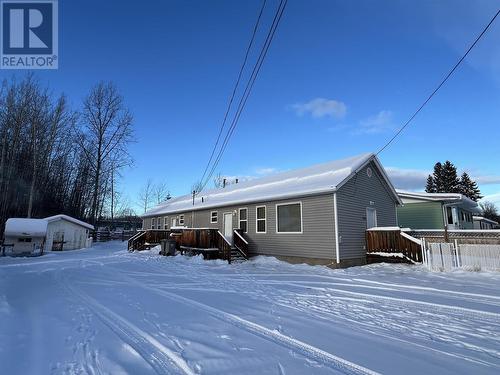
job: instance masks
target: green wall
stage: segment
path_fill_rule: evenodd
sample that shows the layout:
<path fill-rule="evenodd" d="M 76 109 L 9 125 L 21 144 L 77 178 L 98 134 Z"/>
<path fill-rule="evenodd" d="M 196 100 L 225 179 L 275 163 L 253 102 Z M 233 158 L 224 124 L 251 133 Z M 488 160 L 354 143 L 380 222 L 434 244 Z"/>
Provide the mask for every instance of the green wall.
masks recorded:
<path fill-rule="evenodd" d="M 401 227 L 408 227 L 414 229 L 443 229 L 444 225 L 441 202 L 422 202 L 420 203 L 408 203 L 397 208 L 398 224 Z"/>

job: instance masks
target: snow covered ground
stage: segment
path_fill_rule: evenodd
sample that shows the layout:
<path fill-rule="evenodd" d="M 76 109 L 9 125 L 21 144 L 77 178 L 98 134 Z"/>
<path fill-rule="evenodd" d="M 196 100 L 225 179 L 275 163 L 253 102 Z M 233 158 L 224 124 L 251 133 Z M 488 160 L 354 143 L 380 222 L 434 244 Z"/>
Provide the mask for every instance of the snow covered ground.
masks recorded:
<path fill-rule="evenodd" d="M 401 374 L 500 374 L 500 274 L 456 272 L 450 273 L 431 273 L 418 266 L 394 265 L 374 265 L 340 270 L 283 263 L 271 258 L 260 257 L 245 263 L 228 265 L 223 262 L 181 257 L 159 257 L 153 252 L 127 253 L 122 242 L 110 242 L 85 250 L 50 254 L 37 258 L 0 258 L 0 374 L 232 374 L 365 374 L 370 373 Z"/>

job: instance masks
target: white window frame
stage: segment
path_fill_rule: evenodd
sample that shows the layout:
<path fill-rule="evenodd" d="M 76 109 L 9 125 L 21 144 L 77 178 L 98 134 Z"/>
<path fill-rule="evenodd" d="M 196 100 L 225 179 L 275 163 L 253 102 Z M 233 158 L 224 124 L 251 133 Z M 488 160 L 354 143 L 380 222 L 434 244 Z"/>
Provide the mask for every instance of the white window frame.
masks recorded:
<path fill-rule="evenodd" d="M 302 202 L 300 201 L 295 201 L 297 202 L 292 202 L 282 203 L 276 204 L 275 211 L 276 209 L 276 233 L 279 234 L 303 234 L 303 209 Z M 296 205 L 294 204 L 299 204 L 300 206 L 300 227 L 301 227 L 300 231 L 294 232 L 281 232 L 277 229 L 279 229 L 278 220 L 278 207 L 281 206 L 292 205 Z"/>
<path fill-rule="evenodd" d="M 255 212 L 256 214 L 256 224 L 255 233 L 262 234 L 266 234 L 267 232 L 267 206 L 265 205 L 259 205 L 261 206 L 256 206 Z M 260 220 L 264 220 L 265 224 L 265 231 L 259 231 L 258 228 L 258 221 Z M 264 219 L 259 219 L 258 216 L 258 209 L 260 208 L 264 208 L 265 210 L 265 215 Z"/>
<path fill-rule="evenodd" d="M 164 219 L 164 229 L 167 230 L 168 228 L 168 216 L 165 216 Z"/>
<path fill-rule="evenodd" d="M 376 208 L 374 207 L 366 207 L 366 228 L 369 229 L 368 226 L 368 212 L 374 212 L 375 214 L 374 218 L 375 220 L 374 226 L 370 228 L 374 228 L 378 227 L 378 213 Z"/>
<path fill-rule="evenodd" d="M 177 219 L 176 217 L 172 217 L 171 220 L 171 227 L 176 227 L 177 225 Z"/>
<path fill-rule="evenodd" d="M 155 227 L 156 223 L 156 219 L 155 218 L 151 218 L 151 229 L 156 229 Z"/>
<path fill-rule="evenodd" d="M 183 214 L 181 215 L 179 215 L 179 226 L 184 226 L 185 224 L 185 215 Z"/>
<path fill-rule="evenodd" d="M 238 228 L 242 229 L 241 228 L 241 225 L 240 225 L 242 221 L 245 221 L 246 223 L 246 228 L 247 230 L 242 233 L 248 233 L 248 209 L 247 207 L 243 207 L 238 209 Z M 241 219 L 241 210 L 246 210 L 246 219 L 244 220 Z M 266 224 L 266 228 L 267 230 L 267 226 Z M 266 214 L 267 216 L 267 213 Z"/>
<path fill-rule="evenodd" d="M 161 217 L 158 217 L 157 220 L 157 229 L 161 229 Z"/>
<path fill-rule="evenodd" d="M 218 223 L 218 211 L 211 211 L 210 214 L 210 223 Z M 215 213 L 216 214 L 215 216 L 215 220 L 214 222 L 214 218 L 213 214 Z"/>

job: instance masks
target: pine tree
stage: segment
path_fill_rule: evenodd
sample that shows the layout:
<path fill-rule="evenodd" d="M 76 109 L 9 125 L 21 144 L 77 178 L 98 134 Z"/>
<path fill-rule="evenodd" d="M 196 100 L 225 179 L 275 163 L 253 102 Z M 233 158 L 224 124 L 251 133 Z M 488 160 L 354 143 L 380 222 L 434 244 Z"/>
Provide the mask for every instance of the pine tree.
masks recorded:
<path fill-rule="evenodd" d="M 447 160 L 442 166 L 441 175 L 441 182 L 442 186 L 440 186 L 440 190 L 437 192 L 448 193 L 460 193 L 460 180 L 458 179 L 457 170 L 453 163 Z"/>
<path fill-rule="evenodd" d="M 465 172 L 464 172 L 461 177 L 459 185 L 459 192 L 464 195 L 477 202 L 478 200 L 482 198 L 481 194 L 476 182 L 471 179 L 469 175 Z"/>
<path fill-rule="evenodd" d="M 436 188 L 434 179 L 432 175 L 429 175 L 427 179 L 427 181 L 425 191 L 428 193 L 436 193 Z"/>
<path fill-rule="evenodd" d="M 433 178 L 434 192 L 443 192 L 443 187 L 442 168 L 442 164 L 439 162 L 437 162 L 434 167 Z"/>

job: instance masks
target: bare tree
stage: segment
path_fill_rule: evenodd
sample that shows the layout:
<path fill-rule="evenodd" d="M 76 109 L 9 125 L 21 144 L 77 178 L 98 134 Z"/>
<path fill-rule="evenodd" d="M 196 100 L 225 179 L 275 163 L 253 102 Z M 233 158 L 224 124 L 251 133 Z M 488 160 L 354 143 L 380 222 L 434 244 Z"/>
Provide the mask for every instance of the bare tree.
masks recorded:
<path fill-rule="evenodd" d="M 484 201 L 479 204 L 482 211 L 482 215 L 486 218 L 491 220 L 498 221 L 500 218 L 497 206 L 492 202 L 488 201 Z"/>
<path fill-rule="evenodd" d="M 167 200 L 170 194 L 166 184 L 165 182 L 159 182 L 159 183 L 153 185 L 153 194 L 157 205 Z"/>
<path fill-rule="evenodd" d="M 148 179 L 146 183 L 139 193 L 139 202 L 145 213 L 150 207 L 152 203 L 154 195 L 154 185 L 152 180 Z"/>
<path fill-rule="evenodd" d="M 101 184 L 106 181 L 105 174 L 109 173 L 114 170 L 130 164 L 131 158 L 127 150 L 127 145 L 132 141 L 132 115 L 124 106 L 122 98 L 114 84 L 101 82 L 92 88 L 84 103 L 82 116 L 83 120 L 83 128 L 78 137 L 78 142 L 86 157 L 92 170 L 92 180 L 93 184 L 92 191 L 91 211 L 90 216 L 93 223 L 96 221 L 103 202 L 102 195 L 106 193 Z"/>

